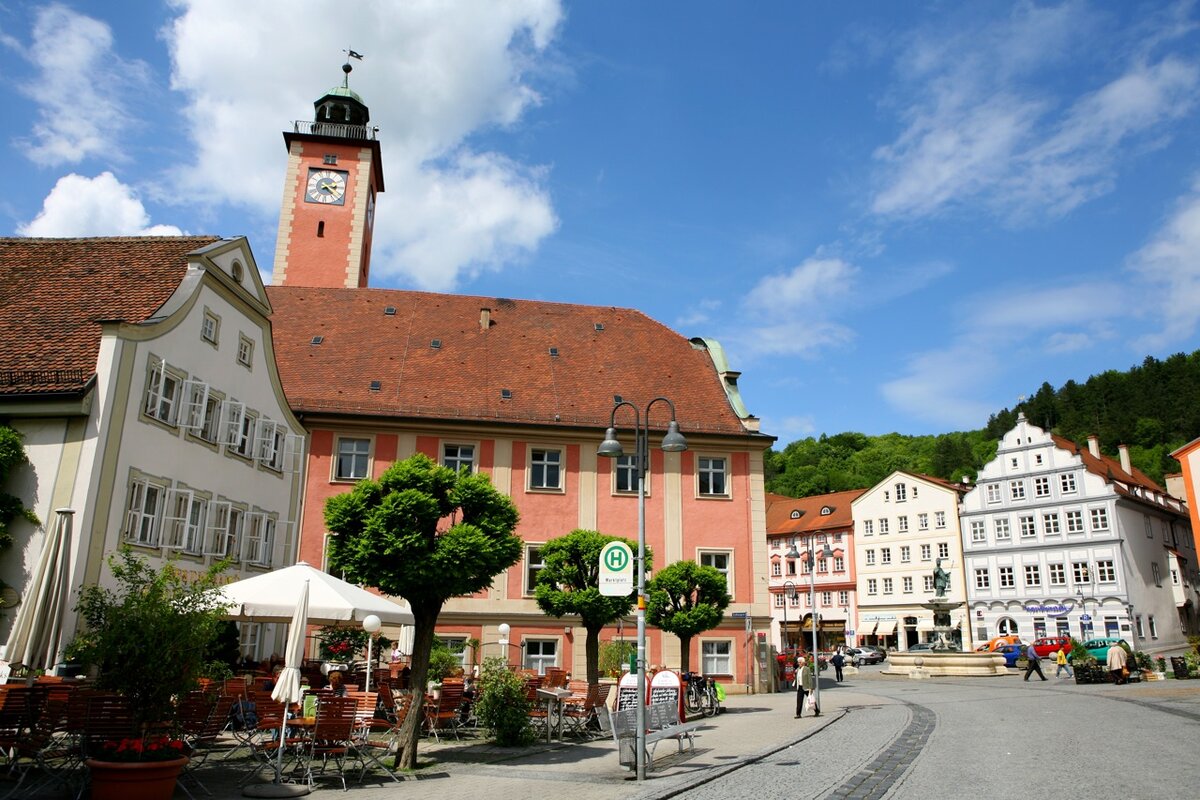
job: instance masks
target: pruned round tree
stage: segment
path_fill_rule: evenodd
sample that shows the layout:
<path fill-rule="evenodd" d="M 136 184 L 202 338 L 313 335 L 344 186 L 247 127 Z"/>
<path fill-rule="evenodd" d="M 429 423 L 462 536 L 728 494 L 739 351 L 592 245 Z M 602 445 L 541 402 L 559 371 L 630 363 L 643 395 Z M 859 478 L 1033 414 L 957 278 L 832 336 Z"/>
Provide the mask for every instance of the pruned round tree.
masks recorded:
<path fill-rule="evenodd" d="M 325 522 L 330 534 L 328 549 L 330 567 L 345 573 L 345 578 L 408 600 L 415 620 L 411 675 L 413 706 L 403 725 L 397 762 L 402 768 L 415 768 L 421 706 L 436 623 L 445 602 L 452 597 L 470 595 L 488 588 L 495 576 L 519 561 L 523 542 L 514 532 L 520 516 L 511 500 L 495 489 L 487 475 L 459 472 L 438 465 L 421 453 L 394 464 L 376 480 L 362 480 L 350 491 L 326 500 Z"/>
<path fill-rule="evenodd" d="M 603 548 L 612 541 L 622 541 L 636 552 L 636 542 L 586 529 L 576 529 L 561 537 L 551 540 L 540 548 L 540 556 L 544 565 L 538 573 L 534 596 L 539 607 L 547 614 L 557 617 L 577 615 L 586 631 L 585 651 L 587 680 L 590 685 L 599 682 L 599 638 L 602 628 L 631 613 L 635 600 L 635 593 L 622 596 L 605 596 L 600 594 L 598 584 L 600 555 Z M 650 569 L 651 555 L 647 549 L 645 569 Z"/>
<path fill-rule="evenodd" d="M 647 586 L 647 622 L 678 637 L 681 644 L 681 671 L 690 671 L 690 641 L 696 635 L 719 625 L 732 598 L 728 593 L 725 576 L 715 568 L 688 560 L 672 563 L 655 574 Z"/>

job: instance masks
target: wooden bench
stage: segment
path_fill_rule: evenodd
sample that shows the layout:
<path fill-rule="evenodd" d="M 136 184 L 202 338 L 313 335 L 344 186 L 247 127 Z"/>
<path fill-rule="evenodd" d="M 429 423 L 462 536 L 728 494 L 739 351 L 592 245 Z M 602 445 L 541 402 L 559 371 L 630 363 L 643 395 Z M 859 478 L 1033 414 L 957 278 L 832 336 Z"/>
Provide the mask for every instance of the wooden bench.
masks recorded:
<path fill-rule="evenodd" d="M 701 722 L 679 722 L 678 709 L 671 703 L 654 703 L 646 707 L 646 722 L 647 730 L 645 735 L 646 753 L 645 762 L 648 768 L 653 762 L 653 758 L 658 742 L 673 738 L 677 744 L 677 753 L 683 753 L 685 739 L 689 750 L 694 750 L 694 732 L 702 726 Z M 618 748 L 619 761 L 622 765 L 632 767 L 636 762 L 637 708 L 630 708 L 610 713 L 610 724 L 613 736 Z"/>

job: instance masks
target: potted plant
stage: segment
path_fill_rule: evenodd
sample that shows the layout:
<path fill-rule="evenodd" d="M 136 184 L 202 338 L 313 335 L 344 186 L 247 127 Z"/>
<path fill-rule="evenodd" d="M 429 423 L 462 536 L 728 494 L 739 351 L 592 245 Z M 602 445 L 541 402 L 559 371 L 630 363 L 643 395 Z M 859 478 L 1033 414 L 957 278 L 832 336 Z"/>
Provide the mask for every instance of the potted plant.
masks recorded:
<path fill-rule="evenodd" d="M 336 669 L 349 669 L 356 656 L 365 650 L 369 635 L 367 631 L 359 627 L 323 626 L 318 633 L 321 658 L 329 667 L 326 671 Z"/>
<path fill-rule="evenodd" d="M 218 593 L 216 578 L 225 568 L 225 563 L 216 564 L 193 582 L 169 560 L 158 571 L 126 547 L 108 559 L 116 588 L 96 584 L 81 587 L 76 608 L 84 626 L 68 648 L 71 657 L 88 667 L 99 690 L 118 693 L 126 700 L 133 719 L 126 736 L 105 742 L 90 754 L 91 796 L 94 800 L 171 797 L 179 771 L 187 761 L 175 714 L 175 700 L 198 687 L 210 647 L 217 636 L 226 610 Z M 131 794 L 130 781 L 149 789 L 150 793 Z"/>

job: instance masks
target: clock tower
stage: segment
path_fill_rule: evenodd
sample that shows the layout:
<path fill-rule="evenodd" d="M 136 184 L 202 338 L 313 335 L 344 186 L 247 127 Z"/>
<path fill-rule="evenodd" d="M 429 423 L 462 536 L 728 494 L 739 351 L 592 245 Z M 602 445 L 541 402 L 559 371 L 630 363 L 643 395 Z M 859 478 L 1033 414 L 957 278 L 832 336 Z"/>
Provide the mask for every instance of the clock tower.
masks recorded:
<path fill-rule="evenodd" d="M 289 153 L 271 281 L 274 285 L 331 288 L 363 288 L 368 282 L 376 194 L 384 189 L 378 129 L 369 126 L 369 109 L 348 85 L 351 64 L 344 64 L 344 81 L 315 102 L 314 122 L 296 121 L 283 135 Z"/>

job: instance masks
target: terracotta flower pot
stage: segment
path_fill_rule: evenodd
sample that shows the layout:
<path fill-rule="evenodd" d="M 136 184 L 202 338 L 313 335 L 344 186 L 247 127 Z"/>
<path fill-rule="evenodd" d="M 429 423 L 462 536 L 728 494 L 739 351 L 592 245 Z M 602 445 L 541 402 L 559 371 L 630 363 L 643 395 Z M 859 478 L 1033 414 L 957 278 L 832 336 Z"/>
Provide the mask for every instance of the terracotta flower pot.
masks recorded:
<path fill-rule="evenodd" d="M 86 762 L 91 774 L 91 800 L 170 800 L 174 792 L 178 776 L 189 759 L 185 757 L 164 761 L 138 762 L 112 762 L 90 759 Z"/>

